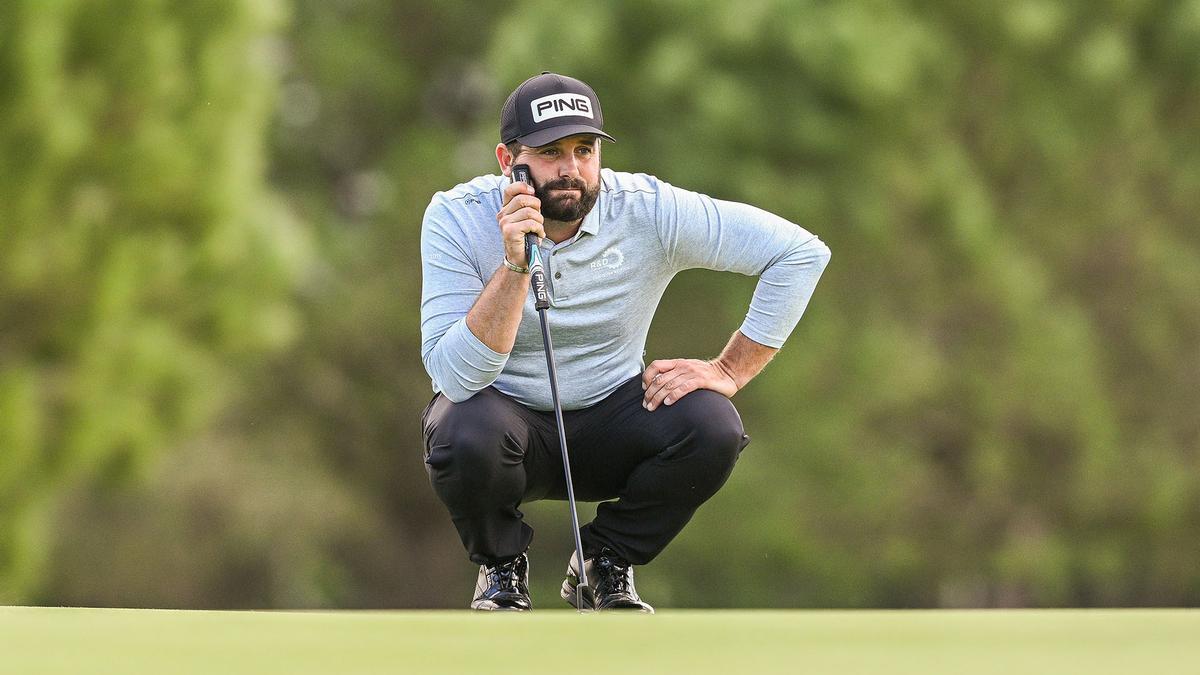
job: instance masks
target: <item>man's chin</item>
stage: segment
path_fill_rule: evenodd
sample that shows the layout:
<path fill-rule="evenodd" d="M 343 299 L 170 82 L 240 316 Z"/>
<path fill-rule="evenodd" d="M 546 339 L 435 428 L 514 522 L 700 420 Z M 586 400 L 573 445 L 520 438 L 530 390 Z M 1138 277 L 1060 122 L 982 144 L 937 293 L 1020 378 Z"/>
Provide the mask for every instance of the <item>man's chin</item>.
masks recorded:
<path fill-rule="evenodd" d="M 552 203 L 543 205 L 542 210 L 543 215 L 547 218 L 561 222 L 572 222 L 580 219 L 586 215 L 586 212 L 581 208 L 580 199 L 571 197 L 573 198 L 565 198 L 555 199 Z"/>
<path fill-rule="evenodd" d="M 573 210 L 569 212 L 565 212 L 559 211 L 551 213 L 543 211 L 543 215 L 547 220 L 565 223 L 571 223 L 579 220 L 587 214 L 578 213 L 578 210 Z"/>
<path fill-rule="evenodd" d="M 573 222 L 581 220 L 595 207 L 598 188 L 594 191 L 582 192 L 569 190 L 565 191 L 554 190 L 537 195 L 542 199 L 542 215 L 548 219 L 560 222 Z"/>

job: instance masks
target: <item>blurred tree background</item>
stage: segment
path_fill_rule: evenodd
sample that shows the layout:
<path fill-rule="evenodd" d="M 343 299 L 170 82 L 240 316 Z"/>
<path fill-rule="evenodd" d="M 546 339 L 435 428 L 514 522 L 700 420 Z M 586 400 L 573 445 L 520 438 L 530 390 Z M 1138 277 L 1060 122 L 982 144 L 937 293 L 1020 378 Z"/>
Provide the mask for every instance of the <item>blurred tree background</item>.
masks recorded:
<path fill-rule="evenodd" d="M 0 603 L 176 607 L 465 607 L 475 574 L 423 471 L 418 415 L 432 393 L 419 358 L 419 220 L 432 193 L 494 169 L 498 111 L 509 90 L 540 69 L 577 75 L 598 90 L 615 143 L 604 145 L 604 164 L 775 211 L 820 235 L 835 253 L 806 316 L 772 365 L 735 399 L 753 440 L 729 483 L 660 559 L 638 572 L 644 595 L 661 606 L 847 607 L 1200 605 L 1200 0 L 953 2 L 608 2 L 568 8 L 542 0 L 505 3 L 277 0 L 16 0 L 0 4 Z M 742 319 L 755 279 L 693 270 L 673 282 L 650 333 L 649 358 L 714 356 Z M 556 589 L 571 546 L 564 503 L 531 504 L 535 605 L 557 607 Z"/>

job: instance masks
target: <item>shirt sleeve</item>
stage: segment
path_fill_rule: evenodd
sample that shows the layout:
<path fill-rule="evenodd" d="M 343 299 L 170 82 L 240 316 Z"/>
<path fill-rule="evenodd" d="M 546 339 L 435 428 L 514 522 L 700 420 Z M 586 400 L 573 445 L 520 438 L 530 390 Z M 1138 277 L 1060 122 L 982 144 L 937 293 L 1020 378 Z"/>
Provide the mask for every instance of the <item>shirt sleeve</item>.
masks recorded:
<path fill-rule="evenodd" d="M 422 361 L 432 381 L 434 391 L 440 391 L 453 402 L 462 402 L 493 383 L 500 374 L 508 359 L 508 355 L 495 352 L 470 331 L 466 323 L 466 315 L 484 288 L 484 279 L 454 235 L 454 219 L 446 207 L 435 200 L 427 209 L 423 220 L 421 242 L 422 280 L 421 324 L 422 340 Z"/>
<path fill-rule="evenodd" d="M 803 228 L 769 212 L 746 204 L 715 199 L 658 181 L 657 223 L 669 263 L 675 272 L 693 268 L 735 272 L 759 277 L 748 312 L 740 329 L 745 336 L 768 347 L 781 348 L 801 317 L 830 258 L 830 249 L 817 237 Z"/>

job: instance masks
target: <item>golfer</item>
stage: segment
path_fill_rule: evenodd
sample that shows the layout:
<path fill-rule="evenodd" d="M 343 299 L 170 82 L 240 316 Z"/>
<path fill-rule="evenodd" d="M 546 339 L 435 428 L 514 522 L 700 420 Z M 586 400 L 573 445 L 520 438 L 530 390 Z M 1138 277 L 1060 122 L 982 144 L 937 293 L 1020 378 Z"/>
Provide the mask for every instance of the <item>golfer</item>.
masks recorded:
<path fill-rule="evenodd" d="M 480 610 L 530 610 L 528 549 L 534 531 L 522 520 L 521 503 L 567 497 L 540 329 L 530 285 L 524 235 L 535 232 L 550 288 L 550 321 L 575 493 L 583 501 L 600 501 L 594 520 L 580 529 L 585 561 L 572 554 L 561 594 L 572 604 L 581 563 L 594 591 L 594 609 L 654 611 L 634 589 L 633 566 L 650 563 L 724 483 L 749 439 L 730 398 L 760 372 L 796 326 L 829 259 L 829 249 L 811 232 L 761 209 L 680 189 L 651 176 L 602 169 L 603 118 L 597 94 L 581 80 L 546 72 L 522 82 L 503 105 L 496 156 L 502 175 L 484 175 L 433 196 L 422 224 L 422 358 L 436 394 L 422 414 L 425 462 L 434 491 L 446 507 L 471 560 L 481 566 L 471 607 Z M 747 315 L 717 358 L 661 358 L 646 365 L 644 346 L 658 303 L 673 276 L 692 267 L 759 276 Z M 515 164 L 528 164 L 536 188 L 509 178 Z M 697 161 L 713 161 L 697 143 Z"/>

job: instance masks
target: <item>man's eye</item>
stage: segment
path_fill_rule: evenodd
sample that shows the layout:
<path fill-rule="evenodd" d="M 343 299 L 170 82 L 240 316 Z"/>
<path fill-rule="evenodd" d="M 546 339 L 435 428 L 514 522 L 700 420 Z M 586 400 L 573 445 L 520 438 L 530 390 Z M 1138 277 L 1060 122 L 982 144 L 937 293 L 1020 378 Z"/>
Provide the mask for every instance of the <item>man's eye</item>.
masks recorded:
<path fill-rule="evenodd" d="M 576 151 L 582 154 L 590 154 L 592 151 L 592 149 L 588 147 L 581 147 Z"/>
<path fill-rule="evenodd" d="M 542 155 L 549 155 L 556 154 L 558 150 L 554 149 L 546 149 L 542 151 L 541 152 Z"/>

